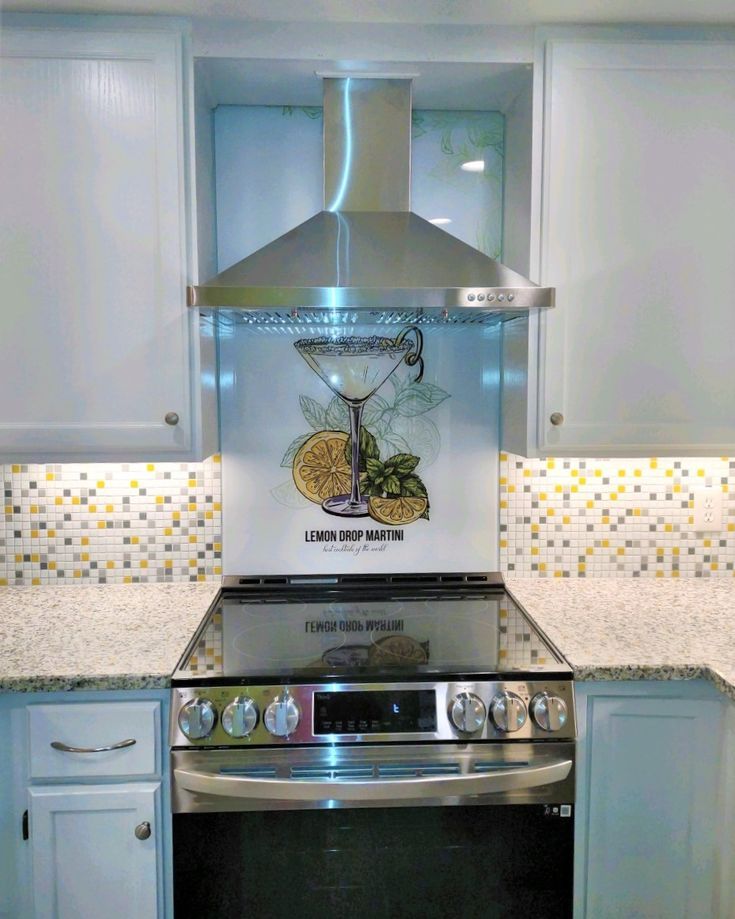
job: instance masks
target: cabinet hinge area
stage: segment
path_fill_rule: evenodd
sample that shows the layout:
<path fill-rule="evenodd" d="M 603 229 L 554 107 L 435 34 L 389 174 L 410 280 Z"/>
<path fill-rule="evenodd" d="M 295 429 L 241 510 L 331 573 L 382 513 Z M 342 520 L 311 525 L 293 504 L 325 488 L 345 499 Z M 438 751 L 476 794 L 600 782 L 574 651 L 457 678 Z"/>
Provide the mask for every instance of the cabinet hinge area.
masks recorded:
<path fill-rule="evenodd" d="M 26 842 L 29 838 L 29 811 L 25 810 L 22 816 L 22 839 Z"/>

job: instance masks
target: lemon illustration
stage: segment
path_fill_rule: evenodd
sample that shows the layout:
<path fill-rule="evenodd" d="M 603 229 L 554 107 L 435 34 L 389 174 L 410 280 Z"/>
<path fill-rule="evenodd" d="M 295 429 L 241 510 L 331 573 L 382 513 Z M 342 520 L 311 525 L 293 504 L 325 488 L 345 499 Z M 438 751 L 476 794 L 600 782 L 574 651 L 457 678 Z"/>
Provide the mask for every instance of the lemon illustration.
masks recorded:
<path fill-rule="evenodd" d="M 405 497 L 391 498 L 369 497 L 369 513 L 372 518 L 381 523 L 391 525 L 403 525 L 411 523 L 419 519 L 426 511 L 429 501 L 424 497 Z"/>
<path fill-rule="evenodd" d="M 345 448 L 348 438 L 347 433 L 336 431 L 321 431 L 311 436 L 298 450 L 293 463 L 293 476 L 296 487 L 303 496 L 319 505 L 327 498 L 350 493 L 351 485 L 351 468 L 345 457 Z"/>

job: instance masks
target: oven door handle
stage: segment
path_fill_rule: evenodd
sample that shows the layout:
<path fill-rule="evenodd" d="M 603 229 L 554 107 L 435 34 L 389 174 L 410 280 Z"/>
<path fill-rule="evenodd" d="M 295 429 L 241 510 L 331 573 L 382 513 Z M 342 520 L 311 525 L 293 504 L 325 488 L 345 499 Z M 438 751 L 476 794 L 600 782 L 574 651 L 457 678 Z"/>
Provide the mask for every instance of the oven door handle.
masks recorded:
<path fill-rule="evenodd" d="M 363 780 L 313 780 L 268 778 L 210 773 L 178 768 L 174 769 L 174 776 L 177 786 L 190 792 L 213 796 L 259 800 L 306 802 L 329 800 L 379 803 L 398 800 L 455 796 L 479 795 L 517 791 L 560 782 L 567 778 L 572 768 L 572 759 L 565 759 L 532 766 L 503 769 L 486 773 Z"/>

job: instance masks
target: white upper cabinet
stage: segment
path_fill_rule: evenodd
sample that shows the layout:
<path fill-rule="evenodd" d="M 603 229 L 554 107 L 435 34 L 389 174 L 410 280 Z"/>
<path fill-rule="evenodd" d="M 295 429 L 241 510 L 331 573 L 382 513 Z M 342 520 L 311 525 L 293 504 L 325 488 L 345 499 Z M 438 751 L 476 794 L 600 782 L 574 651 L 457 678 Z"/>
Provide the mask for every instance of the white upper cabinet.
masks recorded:
<path fill-rule="evenodd" d="M 580 40 L 546 42 L 542 90 L 537 86 L 534 131 L 542 132 L 542 143 L 535 146 L 537 192 L 535 218 L 538 245 L 532 247 L 531 276 L 557 289 L 557 307 L 539 319 L 508 332 L 505 449 L 528 455 L 628 456 L 643 455 L 721 455 L 735 452 L 735 251 L 732 228 L 735 202 L 735 43 Z M 530 371 L 527 403 L 517 370 L 527 358 Z"/>
<path fill-rule="evenodd" d="M 0 460 L 176 458 L 203 456 L 215 445 L 204 442 L 199 333 L 195 318 L 186 307 L 190 241 L 187 234 L 187 81 L 181 33 L 174 30 L 135 31 L 52 28 L 4 28 L 0 53 L 0 201 Z"/>

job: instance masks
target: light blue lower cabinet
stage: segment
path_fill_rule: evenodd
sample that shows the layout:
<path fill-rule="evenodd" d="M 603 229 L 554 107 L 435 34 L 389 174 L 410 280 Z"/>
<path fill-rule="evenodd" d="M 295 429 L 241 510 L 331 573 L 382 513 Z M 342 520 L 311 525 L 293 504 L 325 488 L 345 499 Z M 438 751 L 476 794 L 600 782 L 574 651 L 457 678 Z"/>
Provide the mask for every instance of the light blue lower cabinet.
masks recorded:
<path fill-rule="evenodd" d="M 727 761 L 733 704 L 706 682 L 629 682 L 577 683 L 579 730 L 575 865 L 575 919 L 733 919 L 731 887 L 733 879 L 732 785 L 735 777 Z"/>
<path fill-rule="evenodd" d="M 167 732 L 169 691 L 165 690 L 0 694 L 0 735 L 7 741 L 0 748 L 0 919 L 169 919 L 172 915 L 171 827 Z M 57 748 L 59 744 L 79 748 L 109 747 L 107 751 L 83 753 Z M 134 745 L 118 742 L 134 738 Z"/>
<path fill-rule="evenodd" d="M 131 783 L 116 785 L 31 787 L 30 792 L 30 835 L 33 885 L 32 895 L 34 919 L 76 919 L 101 916 L 142 919 L 159 919 L 158 893 L 161 859 L 160 783 Z"/>

